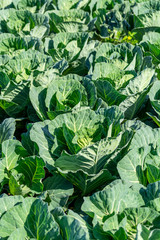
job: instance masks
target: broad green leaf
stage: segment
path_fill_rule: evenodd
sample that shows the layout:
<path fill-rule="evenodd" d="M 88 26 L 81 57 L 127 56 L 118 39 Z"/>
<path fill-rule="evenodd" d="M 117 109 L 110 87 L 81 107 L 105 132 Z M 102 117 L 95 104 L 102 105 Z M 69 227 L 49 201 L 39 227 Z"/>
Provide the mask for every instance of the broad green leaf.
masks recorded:
<path fill-rule="evenodd" d="M 153 69 L 146 69 L 142 71 L 141 74 L 129 82 L 129 83 L 126 88 L 121 90 L 121 94 L 123 94 L 127 96 L 127 97 L 119 106 L 121 110 L 125 112 L 125 117 L 128 119 L 132 119 L 140 108 L 145 100 L 146 96 L 150 89 L 152 85 L 155 78 L 155 73 Z M 141 81 L 141 85 L 140 83 Z"/>
<path fill-rule="evenodd" d="M 145 188 L 141 189 L 141 195 L 142 195 L 145 202 L 145 203 L 151 207 L 151 204 L 153 208 L 154 210 L 155 208 L 153 207 L 154 205 L 154 201 L 156 205 L 156 200 L 158 204 L 160 196 L 160 181 L 157 181 L 157 182 L 149 184 L 148 183 L 146 190 Z"/>
<path fill-rule="evenodd" d="M 57 7 L 58 5 L 58 9 L 67 10 L 71 9 L 73 6 L 77 4 L 78 5 L 79 0 L 68 0 L 70 1 L 66 0 L 58 0 L 57 3 L 58 1 Z"/>
<path fill-rule="evenodd" d="M 159 173 L 158 175 L 159 167 L 159 144 L 160 134 L 159 129 L 153 129 L 149 127 L 142 127 L 136 132 L 133 138 L 130 146 L 130 150 L 128 152 L 124 157 L 118 164 L 117 168 L 120 175 L 122 179 L 126 181 L 126 180 L 133 183 L 140 183 L 146 185 L 148 180 L 151 184 L 151 182 L 159 180 Z"/>
<path fill-rule="evenodd" d="M 139 224 L 138 223 L 137 228 L 136 240 L 139 240 L 148 239 L 150 231 L 149 233 L 149 231 L 146 227 L 141 224 Z"/>
<path fill-rule="evenodd" d="M 12 5 L 13 0 L 2 0 L 0 4 L 0 8 L 5 8 L 9 6 L 13 6 Z"/>
<path fill-rule="evenodd" d="M 145 239 L 150 240 L 158 240 L 160 236 L 160 230 L 158 229 L 154 229 L 156 230 L 151 231 L 144 226 L 140 224 L 139 224 L 137 228 L 137 231 L 136 240 L 141 240 Z"/>
<path fill-rule="evenodd" d="M 159 27 L 159 23 L 160 19 L 159 14 L 160 11 L 152 11 L 154 12 L 146 13 L 144 15 L 144 13 L 137 16 L 134 16 L 134 26 L 135 28 L 150 27 Z"/>
<path fill-rule="evenodd" d="M 132 239 L 134 239 L 136 235 L 137 231 L 137 225 L 140 224 L 149 224 L 147 223 L 153 224 L 153 222 L 159 215 L 159 213 L 149 208 L 145 207 L 141 208 L 129 208 L 124 211 L 124 215 L 125 214 L 127 218 L 127 222 L 125 227 L 129 237 Z"/>
<path fill-rule="evenodd" d="M 23 201 L 23 197 L 21 196 L 9 196 L 4 194 L 0 196 L 0 216 L 2 216 L 2 214 L 3 214 L 18 203 L 22 202 Z"/>
<path fill-rule="evenodd" d="M 21 84 L 17 84 L 12 81 L 1 91 L 0 102 L 0 106 L 10 117 L 15 116 L 25 108 L 28 102 L 29 89 L 28 88 L 28 82 L 25 82 Z"/>
<path fill-rule="evenodd" d="M 156 10 L 160 10 L 160 5 L 158 0 L 150 0 L 148 1 L 140 0 L 136 2 L 138 3 L 134 6 L 133 7 L 132 9 L 135 15 L 139 15 L 149 13 Z"/>
<path fill-rule="evenodd" d="M 156 146 L 157 144 L 157 142 L 160 138 L 160 129 L 158 128 L 156 128 L 154 129 L 149 126 L 143 125 L 143 128 L 142 126 L 136 131 L 134 136 L 132 140 L 132 144 L 130 145 L 130 149 L 137 148 L 141 148 L 146 146 L 150 147 L 149 146 L 153 144 L 153 146 Z"/>
<path fill-rule="evenodd" d="M 130 95 L 142 92 L 149 86 L 152 81 L 153 83 L 154 76 L 155 78 L 155 73 L 154 69 L 146 69 L 142 71 L 140 75 L 130 81 L 126 88 L 121 91 L 121 93 L 125 94 L 130 96 Z M 140 80 L 141 78 L 141 82 Z"/>
<path fill-rule="evenodd" d="M 62 208 L 57 208 L 53 211 L 53 215 L 56 221 L 59 225 L 61 229 L 62 233 L 62 236 L 64 236 L 64 238 L 69 240 L 70 239 L 89 239 L 93 240 L 95 239 L 93 236 L 92 232 L 92 228 L 91 224 L 87 221 L 88 219 L 82 215 L 80 215 L 71 210 L 69 210 L 67 214 L 65 214 Z"/>
<path fill-rule="evenodd" d="M 22 190 L 19 183 L 17 181 L 13 175 L 10 175 L 9 182 L 9 190 L 12 195 L 22 195 Z"/>
<path fill-rule="evenodd" d="M 7 86 L 10 81 L 10 80 L 7 75 L 8 74 L 3 73 L 5 72 L 0 72 L 0 85 L 1 89 L 3 89 Z"/>
<path fill-rule="evenodd" d="M 34 142 L 31 141 L 30 136 L 30 130 L 32 126 L 32 124 L 28 124 L 27 127 L 27 132 L 22 134 L 21 137 L 21 142 L 23 146 L 31 156 L 37 155 L 37 149 Z"/>
<path fill-rule="evenodd" d="M 153 108 L 158 115 L 159 117 L 160 115 L 160 82 L 158 81 L 156 81 L 153 85 L 149 93 L 149 96 L 151 104 Z"/>
<path fill-rule="evenodd" d="M 159 63 L 160 51 L 160 34 L 158 32 L 154 32 L 151 31 L 147 32 L 143 35 L 143 37 L 141 43 L 140 43 L 143 48 L 146 51 L 144 52 L 149 52 L 149 54 L 153 54 L 154 58 L 153 56 L 153 62 L 155 63 Z"/>
<path fill-rule="evenodd" d="M 117 71 L 116 70 L 116 74 L 119 68 L 119 73 L 124 74 L 125 71 L 133 71 L 140 72 L 143 62 L 143 58 L 142 49 L 141 51 L 140 47 L 135 47 L 132 45 L 128 43 L 124 43 L 116 45 L 115 45 L 111 43 L 102 43 L 98 48 L 96 54 L 96 62 L 100 62 L 107 63 L 111 64 L 112 67 L 115 66 Z M 116 85 L 119 81 L 119 78 L 117 79 L 115 78 Z M 131 72 L 132 74 L 135 72 Z"/>
<path fill-rule="evenodd" d="M 59 170 L 64 177 L 74 185 L 81 190 L 83 196 L 90 193 L 94 191 L 99 187 L 100 187 L 109 183 L 115 179 L 115 176 L 112 176 L 110 172 L 106 169 L 102 169 L 99 173 L 95 174 L 90 174 L 90 175 L 81 170 L 76 171 L 78 172 L 73 173 L 70 171 L 65 171 L 67 172 L 61 171 L 59 168 Z"/>
<path fill-rule="evenodd" d="M 26 240 L 27 238 L 27 234 L 24 228 L 17 228 L 16 230 L 11 233 L 8 239 L 11 240 L 17 239 L 18 240 Z"/>
<path fill-rule="evenodd" d="M 95 87 L 96 85 L 97 91 L 98 97 L 99 97 L 110 106 L 114 105 L 118 105 L 126 99 L 126 96 L 125 95 L 120 93 L 114 89 L 114 88 L 111 84 L 111 83 L 106 80 L 105 81 L 103 80 L 96 80 L 98 81 L 94 81 Z"/>
<path fill-rule="evenodd" d="M 46 121 L 33 124 L 33 126 L 30 131 L 30 136 L 31 140 L 37 144 L 39 149 L 39 153 L 42 159 L 47 163 L 48 167 L 50 166 L 52 169 L 54 164 L 54 159 L 57 155 L 59 156 L 61 152 L 65 145 L 65 140 L 61 129 L 58 129 L 59 127 L 59 125 L 56 121 L 54 125 L 53 123 L 48 120 L 46 120 Z M 60 137 L 60 142 L 56 137 L 56 135 L 52 135 L 56 129 L 57 128 L 57 133 L 58 133 Z"/>
<path fill-rule="evenodd" d="M 53 81 L 52 82 L 48 87 L 47 91 L 46 100 L 45 102 L 47 107 L 49 111 L 53 111 L 56 110 L 56 111 L 60 110 L 65 111 L 70 110 L 78 104 L 80 104 L 83 106 L 87 106 L 88 104 L 87 98 L 86 94 L 85 89 L 81 83 L 77 80 L 75 79 L 59 80 L 61 79 Z M 56 102 L 57 100 L 57 104 Z"/>
<path fill-rule="evenodd" d="M 97 99 L 97 92 L 93 82 L 88 79 L 83 79 L 83 82 L 82 83 L 86 90 L 87 94 L 88 101 L 89 105 L 92 109 L 97 110 L 101 105 L 101 100 L 99 99 Z"/>
<path fill-rule="evenodd" d="M 64 178 L 61 175 L 55 174 L 51 177 L 49 177 L 43 181 L 45 194 L 47 194 L 50 200 L 49 207 L 48 207 L 50 211 L 59 206 L 64 207 L 66 204 L 68 200 L 69 196 L 73 194 L 73 188 L 71 183 L 70 183 Z"/>
<path fill-rule="evenodd" d="M 149 240 L 158 240 L 160 237 L 160 230 L 158 229 L 154 229 L 156 230 L 153 230 L 149 236 Z"/>
<path fill-rule="evenodd" d="M 92 78 L 97 89 L 98 97 L 99 97 L 110 106 L 113 105 L 118 105 L 125 115 L 125 118 L 132 119 L 137 113 L 145 101 L 147 95 L 155 79 L 155 71 L 152 67 L 152 62 L 150 57 L 144 57 L 142 51 L 138 46 L 134 47 L 127 43 L 116 45 L 109 43 L 104 43 L 99 46 L 96 53 L 95 60 L 93 65 L 90 69 L 90 73 L 92 73 Z"/>
<path fill-rule="evenodd" d="M 98 78 L 103 78 L 107 80 L 108 78 L 108 80 L 112 80 L 114 82 L 119 80 L 122 79 L 122 78 L 125 73 L 124 71 L 119 68 L 113 65 L 113 64 L 102 62 L 98 63 L 96 63 L 95 66 L 93 73 L 93 77 L 92 75 L 93 80 L 100 79 Z"/>
<path fill-rule="evenodd" d="M 90 238 L 89 231 L 83 220 L 83 219 L 80 218 L 79 215 L 74 213 L 74 215 L 69 215 L 71 214 L 62 217 L 59 222 L 60 228 L 61 226 L 61 232 L 62 230 L 64 239 L 69 240 L 74 239 L 72 240 L 82 239 L 89 240 L 94 238 Z"/>
<path fill-rule="evenodd" d="M 10 139 L 12 139 L 15 131 L 15 119 L 11 118 L 8 118 L 4 120 L 0 125 L 0 143 L 2 144 L 3 141 Z"/>
<path fill-rule="evenodd" d="M 44 203 L 40 200 L 32 198 L 25 198 L 22 203 L 20 203 L 17 205 L 9 209 L 2 217 L 0 221 L 0 236 L 3 237 L 8 237 L 16 230 L 20 228 L 26 231 L 26 233 L 27 237 L 31 238 L 40 239 L 57 239 L 55 240 L 61 239 L 59 232 L 58 227 L 52 216 L 48 211 L 48 208 L 46 203 Z"/>
<path fill-rule="evenodd" d="M 108 216 L 113 213 L 117 214 L 120 213 L 126 208 L 132 207 L 132 208 L 140 206 L 142 206 L 144 203 L 138 191 L 139 190 L 134 190 L 127 185 L 128 184 L 123 184 L 121 180 L 116 180 L 107 186 L 101 191 L 95 193 L 91 196 L 87 197 L 84 198 L 84 202 L 82 206 L 82 210 L 88 214 L 91 217 L 97 216 L 97 221 L 101 223 L 102 223 L 105 216 Z M 123 197 L 126 196 L 125 198 Z"/>
<path fill-rule="evenodd" d="M 30 89 L 30 94 L 29 92 L 30 99 L 35 110 L 36 110 L 37 114 L 41 120 L 43 120 L 47 119 L 47 113 L 46 115 L 47 109 L 45 105 L 46 89 L 42 87 L 37 87 L 36 89 L 33 85 Z"/>
<path fill-rule="evenodd" d="M 2 145 L 2 157 L 3 157 L 0 161 L 0 170 L 1 176 L 0 180 L 2 181 L 5 176 L 7 176 L 7 173 L 9 173 L 9 171 L 13 169 L 17 166 L 17 161 L 18 163 L 19 158 L 24 157 L 28 155 L 27 151 L 22 147 L 21 143 L 17 140 L 13 140 L 9 139 L 11 140 L 6 140 Z"/>
<path fill-rule="evenodd" d="M 160 122 L 159 118 L 151 113 L 148 113 L 147 111 L 147 115 L 152 118 L 155 123 L 156 123 L 159 128 L 160 126 Z"/>
<path fill-rule="evenodd" d="M 133 184 L 136 183 L 140 183 L 146 186 L 147 182 L 145 171 L 146 167 L 145 160 L 145 158 L 150 151 L 150 147 L 144 147 L 146 148 L 142 148 L 134 149 L 130 150 L 118 164 L 117 168 L 120 175 L 121 179 L 128 181 Z"/>
<path fill-rule="evenodd" d="M 147 164 L 147 178 L 149 183 L 152 183 L 160 180 L 160 177 L 159 168 L 153 165 L 149 164 Z"/>
<path fill-rule="evenodd" d="M 103 239 L 103 235 L 107 234 L 106 235 L 106 238 L 109 234 L 113 239 L 117 239 L 122 240 L 122 239 L 126 240 L 127 238 L 127 233 L 125 228 L 126 222 L 126 218 L 123 213 L 123 215 L 124 216 L 120 217 L 116 215 L 112 215 L 108 218 L 107 219 L 104 223 L 103 228 L 103 232 L 100 227 L 95 227 L 95 234 L 101 238 L 99 239 Z"/>
<path fill-rule="evenodd" d="M 43 160 L 43 159 L 40 158 L 36 156 L 32 157 L 28 157 L 19 160 L 18 165 L 16 168 L 16 169 L 18 172 L 23 174 L 23 178 L 22 183 L 26 185 L 32 190 L 36 191 L 37 192 L 41 192 L 43 191 L 43 187 L 42 180 L 45 176 L 45 173 L 44 168 L 45 164 Z"/>

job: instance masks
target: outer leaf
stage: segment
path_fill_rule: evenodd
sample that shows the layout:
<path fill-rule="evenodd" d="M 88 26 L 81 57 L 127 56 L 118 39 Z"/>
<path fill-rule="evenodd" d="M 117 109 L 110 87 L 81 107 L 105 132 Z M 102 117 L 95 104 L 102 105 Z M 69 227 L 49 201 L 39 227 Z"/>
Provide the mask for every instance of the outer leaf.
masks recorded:
<path fill-rule="evenodd" d="M 61 239 L 61 238 L 58 231 L 58 227 L 50 213 L 48 211 L 47 204 L 42 202 L 42 201 L 37 199 L 31 198 L 27 198 L 23 200 L 23 202 L 15 206 L 7 211 L 2 217 L 0 221 L 0 236 L 3 237 L 8 237 L 16 230 L 20 228 L 25 230 L 27 234 L 26 235 L 30 238 L 36 238 L 49 240 L 50 239 L 57 239 L 55 240 Z"/>
<path fill-rule="evenodd" d="M 2 0 L 0 4 L 0 8 L 4 8 L 11 5 L 13 0 L 9 0 L 5 1 L 7 0 Z"/>
<path fill-rule="evenodd" d="M 150 183 L 154 179 L 155 181 L 159 180 L 158 168 L 159 166 L 159 145 L 160 133 L 159 129 L 151 130 L 153 129 L 149 127 L 145 127 L 138 130 L 134 136 L 132 142 L 130 146 L 130 150 L 118 164 L 117 168 L 120 175 L 123 180 L 126 180 L 133 183 L 141 183 L 145 185 L 147 184 L 147 179 Z M 154 170 L 154 174 L 152 177 L 153 172 Z"/>
<path fill-rule="evenodd" d="M 52 124 L 47 119 L 46 121 L 39 123 L 34 124 L 30 132 L 30 137 L 33 142 L 37 143 L 37 144 L 39 148 L 39 153 L 43 160 L 52 168 L 53 168 L 54 161 L 55 155 L 60 154 L 65 145 L 65 141 L 64 138 L 61 137 L 61 142 L 57 142 L 56 137 L 50 133 L 54 133 L 55 129 L 54 124 L 52 128 Z M 59 130 L 59 131 L 60 136 L 64 136 L 62 134 L 62 131 Z M 58 128 L 59 127 L 58 123 L 56 123 L 56 127 Z M 54 152 L 56 149 L 58 153 L 54 153 Z M 59 149 L 58 147 L 59 145 Z"/>
<path fill-rule="evenodd" d="M 16 169 L 18 172 L 23 174 L 23 180 L 24 184 L 28 186 L 30 189 L 35 191 L 40 192 L 43 190 L 43 185 L 41 182 L 42 180 L 45 176 L 44 165 L 45 167 L 44 161 L 40 158 L 36 156 L 34 157 L 29 157 L 22 159 L 18 162 L 18 167 L 17 165 Z"/>
<path fill-rule="evenodd" d="M 15 140 L 6 140 L 2 145 L 2 151 L 4 158 L 3 157 L 0 161 L 0 168 L 1 182 L 6 175 L 5 170 L 9 171 L 17 166 L 17 162 L 19 158 L 27 155 L 28 154 L 25 149 L 24 149 L 19 141 Z"/>
<path fill-rule="evenodd" d="M 73 194 L 73 187 L 71 183 L 70 183 L 64 178 L 60 175 L 56 174 L 55 173 L 53 177 L 48 177 L 48 178 L 44 180 L 43 185 L 44 183 L 44 190 L 49 197 L 51 201 L 49 205 L 49 209 L 50 211 L 59 206 L 64 207 L 66 204 L 69 197 L 69 196 Z"/>
<path fill-rule="evenodd" d="M 15 131 L 15 119 L 11 118 L 7 118 L 9 119 L 5 119 L 0 125 L 0 143 L 2 144 L 3 141 L 10 139 L 12 139 Z"/>
<path fill-rule="evenodd" d="M 125 208 L 131 207 L 135 207 L 140 206 L 144 204 L 142 198 L 137 190 L 134 190 L 128 187 L 130 186 L 126 184 L 124 184 L 119 180 L 115 180 L 114 182 L 110 184 L 101 191 L 99 192 L 94 193 L 92 196 L 84 198 L 84 202 L 82 206 L 82 210 L 88 214 L 88 215 L 93 218 L 96 214 L 97 218 L 97 221 L 101 223 L 102 223 L 104 217 L 109 215 L 113 213 L 118 213 L 122 212 Z"/>
<path fill-rule="evenodd" d="M 160 230 L 158 229 L 156 229 L 152 231 L 149 237 L 149 240 L 158 240 L 160 237 Z"/>
<path fill-rule="evenodd" d="M 153 69 L 145 69 L 147 70 L 143 70 L 139 76 L 131 81 L 125 89 L 121 91 L 121 94 L 128 96 L 128 98 L 120 104 L 120 106 L 121 110 L 125 111 L 125 114 L 126 118 L 131 119 L 132 119 L 142 105 L 146 97 L 146 96 L 150 89 L 153 83 L 155 77 L 155 73 Z M 139 84 L 140 80 L 141 78 L 141 84 Z"/>
<path fill-rule="evenodd" d="M 47 109 L 45 105 L 46 89 L 42 87 L 37 87 L 36 89 L 33 85 L 30 89 L 30 95 L 29 93 L 30 99 L 31 101 L 33 106 L 37 113 L 37 114 L 41 120 L 43 120 L 47 119 L 47 113 L 46 115 Z"/>
<path fill-rule="evenodd" d="M 118 171 L 122 179 L 131 182 L 132 184 L 135 183 L 140 183 L 146 185 L 147 181 L 145 174 L 146 165 L 145 164 L 145 159 L 146 155 L 150 152 L 150 148 L 149 147 L 147 148 L 148 147 L 140 149 L 133 149 L 119 162 L 117 167 L 118 169 Z"/>
<path fill-rule="evenodd" d="M 12 232 L 8 239 L 11 240 L 17 239 L 18 240 L 26 240 L 27 236 L 27 234 L 25 230 L 23 229 L 25 228 L 17 228 L 16 230 Z"/>
<path fill-rule="evenodd" d="M 152 87 L 149 93 L 150 102 L 151 102 L 153 108 L 156 112 L 158 115 L 159 117 L 160 115 L 160 95 L 159 97 L 160 91 L 160 82 L 158 81 L 156 81 Z"/>
<path fill-rule="evenodd" d="M 28 102 L 28 96 L 29 92 L 28 87 L 28 82 L 23 83 L 21 84 L 17 84 L 13 82 L 11 82 L 1 91 L 0 102 L 0 107 L 10 116 L 14 116 L 25 108 Z"/>
<path fill-rule="evenodd" d="M 3 214 L 11 208 L 18 203 L 22 202 L 23 201 L 23 197 L 21 196 L 10 196 L 3 194 L 2 196 L 1 194 L 0 201 L 0 216 L 2 216 L 2 214 Z"/>
<path fill-rule="evenodd" d="M 94 240 L 94 238 L 92 234 L 92 227 L 87 221 L 87 219 L 74 212 L 70 210 L 68 211 L 67 216 L 62 209 L 63 208 L 56 208 L 53 212 L 54 217 L 59 225 L 62 231 L 62 237 L 63 235 L 65 239 L 87 239 Z"/>
<path fill-rule="evenodd" d="M 160 177 L 159 168 L 153 165 L 149 164 L 147 164 L 147 178 L 149 183 L 152 183 L 160 180 Z"/>
<path fill-rule="evenodd" d="M 95 85 L 97 89 L 97 91 L 98 97 L 99 97 L 104 101 L 110 106 L 114 105 L 118 105 L 126 99 L 126 96 L 125 95 L 120 93 L 114 89 L 112 85 L 107 81 L 97 80 L 96 82 L 95 80 Z"/>
<path fill-rule="evenodd" d="M 153 224 L 153 222 L 159 215 L 159 213 L 149 208 L 145 207 L 141 208 L 129 208 L 124 211 L 125 215 L 127 216 L 127 220 L 126 229 L 130 238 L 135 238 L 136 232 L 137 232 L 136 229 L 138 224 L 142 224 L 147 225 L 148 223 Z"/>
<path fill-rule="evenodd" d="M 144 226 L 140 224 L 138 224 L 137 229 L 137 231 L 136 240 L 139 240 L 148 239 L 149 235 L 149 230 Z"/>
<path fill-rule="evenodd" d="M 28 124 L 27 127 L 28 132 L 27 130 L 27 132 L 22 134 L 21 137 L 21 142 L 23 146 L 27 151 L 29 154 L 33 156 L 37 154 L 37 150 L 34 142 L 31 141 L 30 136 L 30 130 L 32 126 L 32 124 Z"/>
<path fill-rule="evenodd" d="M 149 231 L 146 227 L 140 224 L 139 224 L 137 228 L 137 231 L 136 240 L 141 240 L 145 239 L 150 240 L 158 240 L 160 236 L 160 230 L 158 229 L 152 230 L 154 231 Z"/>
<path fill-rule="evenodd" d="M 74 214 L 73 216 L 67 215 L 62 217 L 59 223 L 62 231 L 63 233 L 64 238 L 67 240 L 73 239 L 74 240 L 81 239 L 90 240 L 94 238 L 90 238 L 88 229 L 85 225 L 83 221 L 84 220 L 81 220 L 78 214 Z"/>
<path fill-rule="evenodd" d="M 155 27 L 159 26 L 159 22 L 160 20 L 159 15 L 159 11 L 154 11 L 156 12 L 152 12 L 138 15 L 139 16 L 134 16 L 134 26 L 135 28 L 146 27 Z"/>
<path fill-rule="evenodd" d="M 22 191 L 20 185 L 19 183 L 18 185 L 18 183 L 14 176 L 12 175 L 11 174 L 9 181 L 9 190 L 12 195 L 22 195 Z"/>

